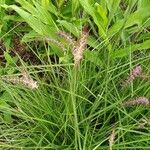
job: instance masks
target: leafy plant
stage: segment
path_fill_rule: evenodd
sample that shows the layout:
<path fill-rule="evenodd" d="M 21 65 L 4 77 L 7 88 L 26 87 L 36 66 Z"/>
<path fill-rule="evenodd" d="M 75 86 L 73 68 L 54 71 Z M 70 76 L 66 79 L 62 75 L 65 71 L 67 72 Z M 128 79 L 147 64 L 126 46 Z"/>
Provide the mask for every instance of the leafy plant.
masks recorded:
<path fill-rule="evenodd" d="M 0 35 L 2 42 L 2 59 L 0 71 L 0 122 L 0 149 L 74 149 L 78 150 L 117 149 L 149 149 L 149 102 L 150 96 L 149 87 L 150 69 L 149 65 L 150 57 L 150 38 L 149 34 L 150 26 L 150 0 L 91 0 L 72 0 L 68 1 L 64 0 L 53 1 L 47 0 L 20 0 L 10 1 L 0 0 Z M 33 54 L 26 61 L 22 59 L 32 52 Z M 36 56 L 36 64 L 32 61 Z M 122 83 L 128 83 L 125 87 Z M 11 50 L 13 46 L 15 51 Z"/>

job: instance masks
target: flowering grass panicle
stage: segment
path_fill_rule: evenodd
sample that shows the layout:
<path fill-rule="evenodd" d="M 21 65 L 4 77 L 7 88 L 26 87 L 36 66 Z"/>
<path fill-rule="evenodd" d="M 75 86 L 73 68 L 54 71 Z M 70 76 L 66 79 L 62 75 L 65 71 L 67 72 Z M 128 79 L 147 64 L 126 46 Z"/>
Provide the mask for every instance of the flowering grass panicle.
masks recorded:
<path fill-rule="evenodd" d="M 22 78 L 21 76 L 20 80 L 22 83 L 23 84 L 32 89 L 37 89 L 38 88 L 37 81 L 35 81 L 25 72 L 24 74 L 23 72 Z"/>
<path fill-rule="evenodd" d="M 69 45 L 74 46 L 75 42 L 75 38 L 74 40 L 73 37 L 71 35 L 64 31 L 59 31 L 57 34 L 65 39 L 69 44 Z"/>
<path fill-rule="evenodd" d="M 135 67 L 132 71 L 130 76 L 134 76 L 132 77 L 135 78 L 141 75 L 142 71 L 142 67 L 139 65 Z"/>
<path fill-rule="evenodd" d="M 142 67 L 139 65 L 134 68 L 133 69 L 127 79 L 123 84 L 124 87 L 131 83 L 132 82 L 133 82 L 138 76 L 139 78 L 142 73 Z"/>
<path fill-rule="evenodd" d="M 110 150 L 112 150 L 112 147 L 114 143 L 115 137 L 115 129 L 113 129 L 109 137 L 109 144 Z"/>
<path fill-rule="evenodd" d="M 88 35 L 89 35 L 88 28 L 85 26 L 83 29 L 83 30 L 79 39 L 75 44 L 74 48 L 73 46 L 73 51 L 72 51 L 74 58 L 74 62 L 75 66 L 79 66 L 80 63 L 83 57 L 83 53 L 85 48 L 86 48 Z"/>
<path fill-rule="evenodd" d="M 17 77 L 1 77 L 1 79 L 7 82 L 9 82 L 13 84 L 21 84 L 31 89 L 37 89 L 38 87 L 37 81 L 35 81 L 25 72 L 23 72 L 21 77 L 15 76 Z"/>
<path fill-rule="evenodd" d="M 54 39 L 47 37 L 45 39 L 46 42 L 50 42 L 57 45 L 59 48 L 60 46 L 60 48 L 64 53 L 65 51 L 65 49 L 64 44 Z"/>
<path fill-rule="evenodd" d="M 139 105 L 148 106 L 150 104 L 148 99 L 145 97 L 139 97 L 134 99 L 128 100 L 128 101 L 123 103 L 123 106 L 130 107 L 130 106 Z"/>

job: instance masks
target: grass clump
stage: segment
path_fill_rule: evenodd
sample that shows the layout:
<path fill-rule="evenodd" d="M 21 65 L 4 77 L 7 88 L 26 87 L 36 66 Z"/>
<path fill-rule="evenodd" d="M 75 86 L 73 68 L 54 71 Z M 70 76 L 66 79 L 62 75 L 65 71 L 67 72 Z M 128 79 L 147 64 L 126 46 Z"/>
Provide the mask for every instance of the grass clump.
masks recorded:
<path fill-rule="evenodd" d="M 0 84 L 0 148 L 3 149 L 58 149 L 94 150 L 103 149 L 149 149 L 150 138 L 149 133 L 149 102 L 150 96 L 149 87 L 150 69 L 149 65 L 150 57 L 150 38 L 149 34 L 150 0 L 129 1 L 117 0 L 116 2 L 103 0 L 103 1 L 84 0 L 74 1 L 51 1 L 43 0 L 37 1 L 19 0 L 11 1 L 0 1 L 0 19 L 2 24 L 0 24 L 0 54 L 1 62 L 0 73 L 1 77 Z"/>

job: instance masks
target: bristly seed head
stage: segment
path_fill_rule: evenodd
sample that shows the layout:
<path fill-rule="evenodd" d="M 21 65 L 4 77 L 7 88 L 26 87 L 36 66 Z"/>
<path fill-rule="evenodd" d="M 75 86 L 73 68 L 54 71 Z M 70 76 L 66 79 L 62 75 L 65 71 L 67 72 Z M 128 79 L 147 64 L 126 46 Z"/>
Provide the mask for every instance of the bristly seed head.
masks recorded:
<path fill-rule="evenodd" d="M 22 85 L 23 84 L 32 89 L 37 89 L 38 88 L 37 81 L 35 81 L 25 72 L 23 72 L 23 74 L 21 78 L 20 77 L 20 81 L 22 81 Z"/>
<path fill-rule="evenodd" d="M 9 82 L 15 84 L 21 84 L 31 89 L 37 89 L 38 87 L 37 81 L 35 81 L 25 72 L 23 72 L 22 75 L 22 77 L 1 77 L 1 79 L 7 82 Z"/>
<path fill-rule="evenodd" d="M 75 42 L 75 38 L 74 40 L 73 37 L 69 34 L 68 33 L 63 31 L 59 31 L 57 34 L 65 39 L 69 44 L 69 45 L 74 46 Z"/>
<path fill-rule="evenodd" d="M 139 65 L 137 66 L 132 70 L 131 75 L 135 76 L 133 77 L 135 78 L 141 75 L 142 73 L 142 67 Z"/>
<path fill-rule="evenodd" d="M 63 43 L 60 42 L 54 39 L 48 37 L 44 39 L 46 42 L 50 42 L 57 45 L 59 48 L 60 46 L 60 48 L 64 53 L 66 51 Z"/>
<path fill-rule="evenodd" d="M 123 103 L 123 106 L 130 107 L 130 106 L 139 105 L 148 106 L 150 103 L 148 99 L 144 97 L 139 97 L 134 99 L 128 100 L 128 101 Z"/>
<path fill-rule="evenodd" d="M 79 39 L 76 43 L 74 47 L 73 48 L 72 54 L 73 52 L 75 66 L 79 66 L 80 63 L 83 57 L 83 52 L 86 47 L 87 43 L 87 39 L 89 34 L 88 28 L 85 26 L 83 29 L 83 30 Z"/>
<path fill-rule="evenodd" d="M 123 83 L 123 87 L 124 87 L 131 83 L 132 83 L 138 76 L 139 78 L 142 73 L 142 67 L 139 65 L 134 68 L 133 69 L 130 74 L 126 81 Z"/>
<path fill-rule="evenodd" d="M 111 150 L 113 145 L 114 144 L 115 136 L 115 129 L 113 129 L 111 135 L 109 137 L 109 146 Z"/>

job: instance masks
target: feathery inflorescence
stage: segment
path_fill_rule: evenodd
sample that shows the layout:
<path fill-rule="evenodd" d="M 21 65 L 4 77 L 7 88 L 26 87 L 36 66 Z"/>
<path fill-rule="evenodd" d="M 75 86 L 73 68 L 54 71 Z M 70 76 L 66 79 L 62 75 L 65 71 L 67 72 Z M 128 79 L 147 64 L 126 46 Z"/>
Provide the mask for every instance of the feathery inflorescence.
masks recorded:
<path fill-rule="evenodd" d="M 34 80 L 25 72 L 24 71 L 21 77 L 1 77 L 1 79 L 7 82 L 9 82 L 15 84 L 21 84 L 31 89 L 37 89 L 38 87 L 37 81 Z"/>
<path fill-rule="evenodd" d="M 124 87 L 131 83 L 132 83 L 138 76 L 139 78 L 142 73 L 142 67 L 139 65 L 138 65 L 134 68 L 133 69 L 127 79 L 123 84 Z"/>
<path fill-rule="evenodd" d="M 65 39 L 69 44 L 69 45 L 74 46 L 75 42 L 75 40 L 71 35 L 64 31 L 59 31 L 57 34 Z"/>
<path fill-rule="evenodd" d="M 37 81 L 33 80 L 25 71 L 20 79 L 22 84 L 27 86 L 28 87 L 32 89 L 37 89 L 38 88 Z"/>
<path fill-rule="evenodd" d="M 150 104 L 148 99 L 145 97 L 137 97 L 137 98 L 129 100 L 123 103 L 123 106 L 130 107 L 130 106 L 139 105 L 148 106 Z"/>
<path fill-rule="evenodd" d="M 85 49 L 87 44 L 87 40 L 89 33 L 88 28 L 85 26 L 83 29 L 83 30 L 79 39 L 76 43 L 74 47 L 73 48 L 73 49 L 72 53 L 74 57 L 74 62 L 75 66 L 79 66 L 80 63 L 83 57 L 83 53 Z"/>
<path fill-rule="evenodd" d="M 44 39 L 46 42 L 50 42 L 56 44 L 59 48 L 60 46 L 60 48 L 64 53 L 66 51 L 63 43 L 60 42 L 54 39 L 47 37 Z"/>
<path fill-rule="evenodd" d="M 112 150 L 112 147 L 114 143 L 115 137 L 115 129 L 113 129 L 109 137 L 109 144 L 110 150 Z"/>

